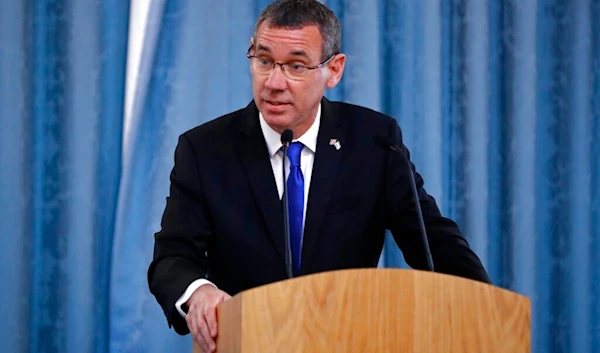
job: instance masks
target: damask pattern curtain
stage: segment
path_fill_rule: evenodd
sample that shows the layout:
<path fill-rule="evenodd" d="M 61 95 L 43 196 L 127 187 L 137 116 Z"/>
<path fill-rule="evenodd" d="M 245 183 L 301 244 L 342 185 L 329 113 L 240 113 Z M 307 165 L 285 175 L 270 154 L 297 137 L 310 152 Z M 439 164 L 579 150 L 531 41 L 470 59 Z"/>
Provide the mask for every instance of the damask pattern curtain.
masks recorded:
<path fill-rule="evenodd" d="M 146 270 L 152 255 L 153 235 L 159 228 L 177 136 L 188 129 L 247 104 L 251 97 L 250 72 L 245 54 L 257 15 L 270 1 L 218 1 L 153 0 L 155 37 L 149 38 L 133 111 L 126 133 L 122 129 L 123 80 L 128 6 L 126 2 L 50 1 L 0 2 L 0 206 L 0 244 L 2 291 L 8 299 L 0 303 L 2 317 L 15 318 L 0 330 L 0 343 L 16 351 L 164 352 L 190 349 L 190 336 L 180 337 L 167 328 L 165 317 L 147 289 Z M 326 94 L 329 98 L 363 105 L 393 115 L 399 122 L 411 156 L 444 214 L 456 220 L 473 248 L 480 255 L 495 284 L 532 298 L 533 352 L 594 353 L 600 343 L 600 201 L 600 0 L 485 0 L 326 0 L 343 24 L 343 50 L 349 57 L 341 85 Z M 406 267 L 393 241 L 387 241 L 380 266 Z"/>
<path fill-rule="evenodd" d="M 109 290 L 113 236 L 121 168 L 121 153 L 129 2 L 124 0 L 30 1 L 0 1 L 0 206 L 0 279 L 0 318 L 0 352 L 107 352 L 109 339 Z"/>

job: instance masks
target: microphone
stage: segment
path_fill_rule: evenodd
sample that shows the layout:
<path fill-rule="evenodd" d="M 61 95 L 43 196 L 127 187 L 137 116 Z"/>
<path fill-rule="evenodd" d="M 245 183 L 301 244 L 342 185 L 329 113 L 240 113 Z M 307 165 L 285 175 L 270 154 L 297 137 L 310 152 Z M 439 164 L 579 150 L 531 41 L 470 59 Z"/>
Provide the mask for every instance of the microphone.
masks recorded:
<path fill-rule="evenodd" d="M 291 142 L 293 138 L 293 132 L 289 129 L 287 129 L 282 132 L 281 136 L 281 140 L 283 151 L 282 167 L 283 183 L 283 197 L 284 219 L 284 227 L 285 249 L 285 253 L 286 271 L 289 279 L 293 277 L 292 265 L 292 261 L 290 241 L 289 209 L 288 195 L 287 188 L 285 163 L 287 154 L 288 147 Z"/>
<path fill-rule="evenodd" d="M 379 135 L 375 137 L 375 142 L 380 146 L 402 155 L 407 164 L 411 187 L 412 188 L 413 200 L 415 202 L 421 235 L 424 247 L 428 270 L 434 273 L 434 267 L 424 223 L 423 216 L 419 200 L 416 184 L 410 162 L 408 158 L 400 146 L 396 145 L 393 141 L 383 136 Z"/>

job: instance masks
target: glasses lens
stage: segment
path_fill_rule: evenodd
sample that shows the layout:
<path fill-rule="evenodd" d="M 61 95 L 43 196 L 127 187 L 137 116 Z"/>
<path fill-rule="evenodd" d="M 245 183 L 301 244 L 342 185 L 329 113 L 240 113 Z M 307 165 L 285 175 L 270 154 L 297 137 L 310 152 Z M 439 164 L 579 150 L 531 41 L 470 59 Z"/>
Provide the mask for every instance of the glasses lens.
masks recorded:
<path fill-rule="evenodd" d="M 285 70 L 284 70 L 288 77 L 292 79 L 301 79 L 306 73 L 308 69 L 308 68 L 302 65 L 298 64 L 287 64 L 283 66 L 285 66 Z"/>
<path fill-rule="evenodd" d="M 257 57 L 254 57 L 251 59 L 254 70 L 260 73 L 269 73 L 273 67 L 273 61 L 269 60 L 269 59 Z"/>
<path fill-rule="evenodd" d="M 308 68 L 302 65 L 296 64 L 284 64 L 280 65 L 283 73 L 288 79 L 297 80 L 302 80 L 308 70 Z M 271 59 L 259 57 L 252 57 L 251 62 L 253 69 L 255 73 L 267 75 L 270 74 L 274 67 L 274 63 Z"/>

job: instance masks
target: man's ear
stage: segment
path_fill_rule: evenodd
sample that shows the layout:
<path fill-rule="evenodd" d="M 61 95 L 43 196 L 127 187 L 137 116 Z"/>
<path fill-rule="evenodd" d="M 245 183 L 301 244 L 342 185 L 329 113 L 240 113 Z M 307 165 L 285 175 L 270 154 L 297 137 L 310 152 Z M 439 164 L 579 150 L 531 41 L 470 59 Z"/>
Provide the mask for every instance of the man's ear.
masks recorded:
<path fill-rule="evenodd" d="M 342 77 L 345 66 L 346 58 L 345 54 L 338 54 L 327 64 L 329 71 L 329 77 L 326 82 L 327 88 L 332 89 L 338 84 Z"/>

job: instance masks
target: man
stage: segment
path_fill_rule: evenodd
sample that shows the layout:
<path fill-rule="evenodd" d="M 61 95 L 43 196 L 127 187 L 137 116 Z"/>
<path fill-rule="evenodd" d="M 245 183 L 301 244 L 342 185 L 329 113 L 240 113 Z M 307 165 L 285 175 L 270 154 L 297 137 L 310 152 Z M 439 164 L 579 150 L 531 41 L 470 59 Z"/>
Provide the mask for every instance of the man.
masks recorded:
<path fill-rule="evenodd" d="M 424 191 L 422 179 L 405 157 L 376 141 L 390 141 L 409 156 L 401 141 L 400 129 L 394 119 L 368 109 L 343 103 L 331 102 L 323 97 L 325 88 L 334 88 L 342 78 L 346 57 L 340 51 L 340 23 L 330 10 L 315 0 L 279 0 L 268 6 L 260 15 L 248 50 L 254 98 L 247 107 L 204 124 L 180 136 L 171 177 L 171 187 L 163 217 L 161 231 L 156 234 L 154 259 L 148 273 L 150 289 L 164 310 L 169 323 L 180 334 L 192 333 L 194 339 L 206 353 L 215 349 L 217 305 L 239 292 L 253 287 L 286 279 L 285 247 L 282 199 L 283 189 L 281 133 L 288 128 L 294 132 L 285 163 L 289 198 L 290 236 L 295 276 L 346 268 L 376 267 L 382 249 L 386 229 L 390 229 L 408 264 L 417 269 L 428 268 L 408 173 L 414 173 L 432 256 L 436 271 L 488 282 L 489 278 L 479 260 L 462 237 L 455 223 L 441 216 L 434 200 Z"/>

